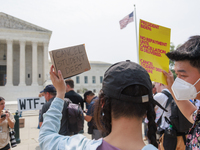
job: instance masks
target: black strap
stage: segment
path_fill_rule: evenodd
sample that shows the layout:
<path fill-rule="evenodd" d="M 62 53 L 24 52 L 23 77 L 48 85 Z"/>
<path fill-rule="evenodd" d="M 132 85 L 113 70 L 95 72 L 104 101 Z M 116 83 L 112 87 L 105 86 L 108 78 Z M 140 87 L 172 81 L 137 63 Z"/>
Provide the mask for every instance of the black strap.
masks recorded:
<path fill-rule="evenodd" d="M 172 102 L 173 98 L 172 96 L 168 91 L 164 90 L 160 93 L 166 94 L 165 95 L 169 98 L 168 99 L 166 106 L 166 107 Z"/>
<path fill-rule="evenodd" d="M 167 102 L 165 106 L 165 110 L 171 102 L 172 102 L 173 98 L 171 94 L 165 90 L 161 90 L 163 91 L 161 93 L 165 94 L 168 98 Z M 157 120 L 157 125 L 160 125 L 162 120 L 162 118 L 164 111 L 163 112 L 158 121 Z"/>
<path fill-rule="evenodd" d="M 69 124 L 69 113 L 68 108 L 70 101 L 69 101 L 66 99 L 64 99 L 64 108 L 62 109 L 67 109 L 65 111 L 67 118 L 67 129 L 68 135 L 70 133 Z"/>

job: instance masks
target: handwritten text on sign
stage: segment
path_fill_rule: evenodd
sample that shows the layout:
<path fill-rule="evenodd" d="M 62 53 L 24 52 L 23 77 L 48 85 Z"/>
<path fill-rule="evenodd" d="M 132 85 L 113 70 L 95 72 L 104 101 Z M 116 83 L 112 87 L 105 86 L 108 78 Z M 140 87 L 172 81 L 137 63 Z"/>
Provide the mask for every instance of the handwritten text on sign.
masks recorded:
<path fill-rule="evenodd" d="M 73 73 L 78 70 L 82 69 L 82 64 L 85 58 L 85 54 L 83 50 L 84 49 L 79 49 L 79 47 L 74 47 L 70 48 L 67 49 L 63 50 L 62 50 L 55 52 L 55 55 L 56 59 L 59 59 L 56 64 L 57 64 L 57 67 L 60 68 L 63 66 L 66 66 L 65 69 L 66 74 Z M 67 58 L 69 59 L 66 59 Z"/>
<path fill-rule="evenodd" d="M 90 70 L 90 66 L 85 49 L 85 47 L 83 44 L 81 45 L 70 47 L 60 49 L 51 51 L 49 52 L 50 54 L 51 59 L 54 66 L 56 70 L 56 73 L 59 69 L 61 71 L 64 78 L 67 78 L 81 73 L 86 71 Z"/>
<path fill-rule="evenodd" d="M 35 97 L 31 98 L 18 98 L 18 111 L 22 111 L 33 110 L 38 110 L 42 109 L 42 107 L 46 102 L 44 97 L 38 98 L 40 97 Z"/>

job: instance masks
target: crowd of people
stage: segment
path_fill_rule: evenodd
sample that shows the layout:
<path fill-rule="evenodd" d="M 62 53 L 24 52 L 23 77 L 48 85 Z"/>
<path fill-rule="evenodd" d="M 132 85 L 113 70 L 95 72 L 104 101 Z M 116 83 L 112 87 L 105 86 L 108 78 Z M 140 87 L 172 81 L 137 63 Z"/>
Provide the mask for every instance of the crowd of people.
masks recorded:
<path fill-rule="evenodd" d="M 101 90 L 97 96 L 91 91 L 86 91 L 83 99 L 79 94 L 74 91 L 74 82 L 70 79 L 64 80 L 61 72 L 55 73 L 53 65 L 50 69 L 50 77 L 53 85 L 47 85 L 41 93 L 48 102 L 44 104 L 40 114 L 39 124 L 40 128 L 39 138 L 40 148 L 43 150 L 85 150 L 140 150 L 180 150 L 184 149 L 189 150 L 196 150 L 200 149 L 200 112 L 199 108 L 200 92 L 200 36 L 192 36 L 182 45 L 175 50 L 166 54 L 168 58 L 175 62 L 174 70 L 177 76 L 175 80 L 172 71 L 163 71 L 163 75 L 166 77 L 167 85 L 160 83 L 151 81 L 148 72 L 138 64 L 128 60 L 116 63 L 109 67 L 105 73 Z M 75 132 L 72 132 L 67 128 L 69 120 L 68 111 L 69 103 L 73 103 L 80 106 L 84 118 L 88 123 L 88 133 L 92 135 L 92 139 L 88 139 L 84 136 Z M 11 113 L 4 110 L 5 104 L 5 99 L 0 97 L 0 110 L 1 114 L 6 114 L 6 117 L 1 117 L 0 122 L 0 149 L 10 149 L 8 131 L 8 127 L 13 128 L 15 122 Z M 145 126 L 145 139 L 143 139 L 142 126 L 143 121 Z M 145 144 L 144 140 L 148 140 L 148 144 Z M 85 131 L 79 131 L 79 133 L 83 133 Z M 86 102 L 86 108 L 83 106 Z"/>
<path fill-rule="evenodd" d="M 168 72 L 162 71 L 167 81 L 167 86 L 156 82 L 154 87 L 152 87 L 152 83 L 147 72 L 139 65 L 129 61 L 119 62 L 113 65 L 105 72 L 101 91 L 100 91 L 98 99 L 94 102 L 93 118 L 96 126 L 103 136 L 104 137 L 97 140 L 90 140 L 79 134 L 72 136 L 62 136 L 57 133 L 60 123 L 59 121 L 62 116 L 61 111 L 63 107 L 63 101 L 65 93 L 63 89 L 65 85 L 61 72 L 58 72 L 58 77 L 55 73 L 52 65 L 50 75 L 53 84 L 57 90 L 57 95 L 49 109 L 45 115 L 43 127 L 41 129 L 39 139 L 41 148 L 44 149 L 100 149 L 111 149 L 115 150 L 122 149 L 171 149 L 187 149 L 185 150 L 199 149 L 200 143 L 198 139 L 200 124 L 198 106 L 193 105 L 200 97 L 200 86 L 199 82 L 200 78 L 200 36 L 194 36 L 189 38 L 189 40 L 172 52 L 166 54 L 171 60 L 175 61 L 175 70 L 177 77 L 174 82 L 174 77 L 171 71 Z M 192 124 L 187 133 L 182 134 L 179 129 L 175 130 L 176 125 L 174 125 L 172 116 L 175 106 L 173 102 L 177 105 L 180 113 Z M 150 144 L 145 145 L 142 136 L 141 124 L 146 116 L 148 125 L 147 132 L 147 139 Z M 88 120 L 93 120 L 87 115 L 86 115 Z M 157 88 L 153 95 L 154 88 Z M 187 140 L 183 138 L 187 136 Z M 174 143 L 169 139 L 173 139 Z M 94 98 L 87 98 L 89 100 Z M 171 144 L 171 147 L 167 146 Z M 157 131 L 158 128 L 160 132 Z"/>

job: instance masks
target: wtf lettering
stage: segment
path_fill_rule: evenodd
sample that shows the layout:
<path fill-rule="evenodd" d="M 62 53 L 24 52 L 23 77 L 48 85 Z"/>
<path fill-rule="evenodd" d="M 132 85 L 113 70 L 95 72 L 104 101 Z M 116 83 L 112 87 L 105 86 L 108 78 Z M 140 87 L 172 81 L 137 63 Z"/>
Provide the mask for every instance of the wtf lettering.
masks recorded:
<path fill-rule="evenodd" d="M 37 110 L 41 109 L 45 102 L 45 99 L 43 98 L 19 98 L 18 101 L 18 110 L 20 111 L 33 110 Z"/>

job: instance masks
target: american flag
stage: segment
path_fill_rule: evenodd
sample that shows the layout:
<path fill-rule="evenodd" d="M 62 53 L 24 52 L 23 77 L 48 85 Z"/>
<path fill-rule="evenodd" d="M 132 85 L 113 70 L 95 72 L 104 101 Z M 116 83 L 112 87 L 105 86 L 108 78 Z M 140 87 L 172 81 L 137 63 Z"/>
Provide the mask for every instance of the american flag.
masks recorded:
<path fill-rule="evenodd" d="M 121 20 L 119 21 L 120 25 L 121 30 L 122 29 L 126 27 L 128 23 L 133 22 L 133 12 L 130 13 L 130 14 L 125 17 Z"/>

